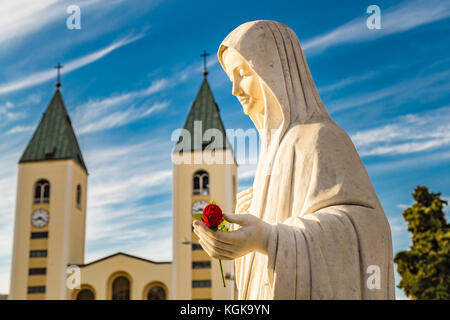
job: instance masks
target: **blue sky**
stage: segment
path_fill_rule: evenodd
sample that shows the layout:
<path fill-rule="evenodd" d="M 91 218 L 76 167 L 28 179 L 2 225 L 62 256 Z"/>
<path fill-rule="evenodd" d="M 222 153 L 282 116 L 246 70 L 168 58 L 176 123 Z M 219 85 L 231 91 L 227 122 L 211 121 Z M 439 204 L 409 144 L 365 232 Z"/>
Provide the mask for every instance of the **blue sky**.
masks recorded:
<path fill-rule="evenodd" d="M 54 92 L 55 72 L 53 66 L 58 62 L 64 64 L 61 91 L 75 128 L 89 171 L 86 260 L 90 261 L 120 251 L 155 260 L 171 260 L 171 171 L 170 152 L 172 148 L 171 133 L 182 126 L 202 81 L 202 61 L 199 54 L 205 49 L 211 53 L 208 64 L 209 78 L 226 129 L 246 129 L 254 127 L 231 92 L 231 84 L 215 59 L 217 48 L 226 35 L 241 23 L 261 19 L 277 20 L 290 26 L 298 35 L 320 95 L 331 115 L 340 126 L 350 134 L 361 156 L 391 224 L 395 252 L 408 248 L 410 239 L 401 215 L 403 209 L 412 204 L 411 193 L 416 185 L 426 185 L 434 192 L 441 192 L 445 198 L 450 199 L 450 84 L 449 31 L 450 3 L 446 1 L 245 1 L 112 1 L 0 0 L 0 293 L 8 293 L 12 245 L 17 169 L 17 163 Z M 370 30 L 366 27 L 367 7 L 373 3 L 381 8 L 381 30 Z M 68 30 L 66 8 L 74 3 L 81 8 L 81 30 Z M 255 165 L 242 165 L 239 169 L 239 190 L 252 186 Z M 397 289 L 400 299 L 404 295 Z"/>

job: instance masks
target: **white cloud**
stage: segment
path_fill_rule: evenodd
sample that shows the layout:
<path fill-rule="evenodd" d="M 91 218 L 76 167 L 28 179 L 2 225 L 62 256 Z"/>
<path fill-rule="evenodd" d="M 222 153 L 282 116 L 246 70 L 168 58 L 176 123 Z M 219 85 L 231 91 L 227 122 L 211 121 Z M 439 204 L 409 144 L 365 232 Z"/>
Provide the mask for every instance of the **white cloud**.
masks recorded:
<path fill-rule="evenodd" d="M 121 241 L 117 241 L 112 245 L 107 246 L 86 251 L 86 261 L 87 263 L 121 251 L 122 252 L 155 261 L 172 261 L 172 229 L 170 223 L 164 227 L 159 227 L 154 230 L 150 228 L 136 230 L 131 234 L 127 234 L 126 236 L 122 236 Z M 119 232 L 123 232 L 123 229 L 119 229 Z"/>
<path fill-rule="evenodd" d="M 407 224 L 404 220 L 401 215 L 400 216 L 391 218 L 388 219 L 390 224 L 391 230 L 394 233 L 393 238 L 398 239 L 405 239 L 404 235 L 408 233 L 407 228 Z M 402 235 L 399 234 L 401 233 Z"/>
<path fill-rule="evenodd" d="M 388 124 L 351 134 L 351 137 L 357 148 L 361 156 L 391 155 L 406 154 L 446 147 L 450 144 L 450 107 L 444 107 L 439 109 L 424 112 L 416 114 L 410 114 L 390 120 Z"/>
<path fill-rule="evenodd" d="M 27 115 L 26 111 L 21 107 L 25 106 L 34 105 L 40 102 L 40 94 L 31 94 L 25 98 L 18 101 L 12 102 L 8 100 L 3 103 L 0 107 L 0 130 L 6 128 L 15 122 L 25 119 Z M 13 128 L 9 129 L 7 133 L 17 133 L 26 131 L 30 127 L 27 122 L 27 125 L 17 125 Z"/>
<path fill-rule="evenodd" d="M 410 207 L 412 205 L 404 204 L 397 204 L 396 207 L 402 210 L 404 210 Z"/>
<path fill-rule="evenodd" d="M 257 165 L 255 164 L 251 165 L 239 165 L 238 172 L 239 181 L 240 180 L 244 180 L 252 178 L 255 176 L 256 170 Z"/>
<path fill-rule="evenodd" d="M 64 65 L 63 73 L 68 73 L 82 67 L 94 62 L 104 57 L 113 51 L 119 48 L 135 41 L 143 37 L 143 33 L 136 36 L 123 38 L 98 51 L 91 53 L 69 62 Z M 29 75 L 24 78 L 7 83 L 0 84 L 0 94 L 3 94 L 34 86 L 41 83 L 54 79 L 55 75 L 55 71 L 51 68 L 50 70 L 42 71 Z"/>
<path fill-rule="evenodd" d="M 405 159 L 398 159 L 380 162 L 380 163 L 366 165 L 368 172 L 372 175 L 380 175 L 389 173 L 390 174 L 394 172 L 398 174 L 403 171 L 420 170 L 424 170 L 431 167 L 436 165 L 447 164 L 450 160 L 450 152 L 436 152 L 432 153 L 430 152 L 429 154 L 425 153 L 425 154 L 418 153 L 417 155 L 411 156 Z"/>
<path fill-rule="evenodd" d="M 63 14 L 65 13 L 64 6 L 61 1 L 55 0 L 45 0 L 37 1 L 17 0 L 13 1 L 7 0 L 0 0 L 0 43 L 32 33 L 39 31 L 39 29 L 52 22 L 58 17 L 59 13 Z"/>
<path fill-rule="evenodd" d="M 440 72 L 423 75 L 419 74 L 414 78 L 405 80 L 396 84 L 382 88 L 376 91 L 359 94 L 331 101 L 326 105 L 329 111 L 335 113 L 353 108 L 363 106 L 367 107 L 370 104 L 389 98 L 389 107 L 409 101 L 413 100 L 424 99 L 432 100 L 448 93 L 450 89 L 450 70 L 446 70 Z"/>
<path fill-rule="evenodd" d="M 169 86 L 167 79 L 163 78 L 152 82 L 148 87 L 138 90 L 113 95 L 99 99 L 91 99 L 86 103 L 77 107 L 76 108 L 72 117 L 75 123 L 82 126 L 89 122 L 96 122 L 107 115 L 111 113 L 111 109 L 118 108 L 128 109 L 123 107 L 125 105 L 129 105 L 136 99 L 142 99 L 165 89 Z M 167 105 L 164 103 L 160 103 L 156 105 L 156 110 L 160 110 Z"/>
<path fill-rule="evenodd" d="M 170 103 L 166 101 L 161 102 L 157 102 L 150 106 L 145 105 L 139 108 L 131 107 L 125 110 L 118 111 L 108 114 L 104 114 L 100 115 L 96 118 L 90 118 L 87 123 L 79 123 L 75 125 L 80 128 L 76 133 L 83 134 L 90 133 L 103 130 L 117 127 L 125 125 L 135 121 L 146 117 L 157 111 L 165 109 Z"/>
<path fill-rule="evenodd" d="M 33 131 L 36 127 L 37 126 L 27 126 L 19 125 L 17 126 L 16 126 L 7 131 L 8 134 L 14 134 L 18 133 L 29 132 Z"/>
<path fill-rule="evenodd" d="M 153 195 L 157 195 L 165 191 L 170 191 L 172 173 L 170 169 L 155 171 L 150 170 L 150 162 L 147 170 L 141 168 L 142 171 L 128 178 L 129 173 L 125 174 L 118 174 L 114 177 L 103 177 L 102 182 L 99 182 L 99 174 L 92 174 L 93 186 L 92 191 L 89 192 L 90 206 L 94 207 L 107 205 L 111 205 L 125 203 L 130 203 Z M 116 168 L 125 170 L 121 172 L 129 172 L 128 168 Z M 112 164 L 108 163 L 109 167 Z"/>
<path fill-rule="evenodd" d="M 0 0 L 0 46 L 10 45 L 18 40 L 31 36 L 49 26 L 58 23 L 65 27 L 65 22 L 68 16 L 66 10 L 68 6 L 74 4 L 73 2 L 61 0 L 41 0 L 37 1 L 29 0 Z M 86 13 L 86 10 L 93 8 L 99 11 L 109 9 L 125 1 L 122 0 L 110 0 L 106 3 L 100 0 L 79 0 L 75 2 L 82 10 L 82 14 Z"/>
<path fill-rule="evenodd" d="M 450 17 L 450 3 L 446 1 L 434 0 L 424 1 L 416 0 L 414 1 L 404 1 L 398 5 L 390 8 L 385 9 L 381 6 L 381 23 L 382 29 L 378 29 L 371 30 L 367 28 L 366 21 L 369 16 L 365 11 L 361 11 L 361 16 L 331 31 L 308 40 L 301 46 L 306 53 L 317 53 L 331 47 L 344 44 L 374 40 L 389 35 L 404 32 L 423 25 Z"/>
<path fill-rule="evenodd" d="M 136 108 L 135 105 L 139 103 L 143 99 L 162 91 L 175 87 L 190 77 L 199 66 L 197 63 L 190 65 L 166 78 L 154 80 L 148 87 L 136 90 L 113 95 L 99 99 L 91 99 L 86 103 L 77 107 L 73 113 L 72 117 L 77 134 L 85 134 L 113 128 L 125 125 L 146 117 L 156 112 L 163 110 L 169 106 L 169 101 L 159 101 L 149 106 L 144 102 L 142 106 Z M 217 64 L 217 59 L 208 62 L 208 68 Z"/>
<path fill-rule="evenodd" d="M 22 111 L 17 111 L 15 107 L 16 107 L 16 105 L 10 101 L 6 101 L 3 105 L 0 105 L 0 128 L 4 127 L 7 123 L 15 122 L 16 121 L 24 118 L 26 114 Z"/>
<path fill-rule="evenodd" d="M 379 74 L 379 72 L 370 72 L 365 74 L 356 76 L 352 76 L 344 79 L 332 84 L 324 86 L 319 87 L 318 90 L 320 94 L 322 94 L 330 91 L 334 91 L 350 85 L 356 83 L 358 83 L 365 80 L 370 79 Z"/>
<path fill-rule="evenodd" d="M 163 79 L 165 78 L 154 81 L 153 81 L 151 85 L 145 89 L 137 93 L 143 96 L 146 96 L 151 95 L 158 92 L 163 90 L 169 87 L 171 85 L 170 84 L 167 79 Z"/>

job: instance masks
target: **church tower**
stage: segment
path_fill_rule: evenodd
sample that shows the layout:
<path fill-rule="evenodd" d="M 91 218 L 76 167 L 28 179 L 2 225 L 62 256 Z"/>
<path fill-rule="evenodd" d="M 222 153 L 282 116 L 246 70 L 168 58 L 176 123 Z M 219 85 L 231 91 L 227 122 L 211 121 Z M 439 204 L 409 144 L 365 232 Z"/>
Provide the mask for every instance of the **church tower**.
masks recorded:
<path fill-rule="evenodd" d="M 193 231 L 193 214 L 202 212 L 204 207 L 214 199 L 224 212 L 234 212 L 236 200 L 237 184 L 237 163 L 234 157 L 233 151 L 226 137 L 224 126 L 220 116 L 218 106 L 214 99 L 212 92 L 206 77 L 207 73 L 205 67 L 204 79 L 196 98 L 192 105 L 179 140 L 172 154 L 173 172 L 173 299 L 233 299 L 235 290 L 233 261 L 222 261 L 224 272 L 226 276 L 226 287 L 223 286 L 220 268 L 218 260 L 210 258 L 198 243 L 198 238 Z"/>
<path fill-rule="evenodd" d="M 56 90 L 40 122 L 19 162 L 13 250 L 10 291 L 10 299 L 67 299 L 66 269 L 70 264 L 84 264 L 86 208 L 87 182 L 88 172 L 59 88 L 60 84 L 58 79 Z"/>

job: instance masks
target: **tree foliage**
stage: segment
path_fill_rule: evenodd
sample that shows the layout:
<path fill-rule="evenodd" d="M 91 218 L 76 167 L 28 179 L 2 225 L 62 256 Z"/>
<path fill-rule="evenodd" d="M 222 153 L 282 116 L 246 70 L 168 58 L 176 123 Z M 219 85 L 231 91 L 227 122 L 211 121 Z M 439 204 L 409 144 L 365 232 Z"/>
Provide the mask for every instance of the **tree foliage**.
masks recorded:
<path fill-rule="evenodd" d="M 409 250 L 398 252 L 393 260 L 397 265 L 397 270 L 402 278 L 398 287 L 404 290 L 407 296 L 413 299 L 450 299 L 450 226 L 446 221 L 443 207 L 448 203 L 441 198 L 441 193 L 430 193 L 426 186 L 417 186 L 412 195 L 415 201 L 412 206 L 403 211 L 403 216 L 408 224 L 408 231 L 412 233 L 412 244 Z"/>

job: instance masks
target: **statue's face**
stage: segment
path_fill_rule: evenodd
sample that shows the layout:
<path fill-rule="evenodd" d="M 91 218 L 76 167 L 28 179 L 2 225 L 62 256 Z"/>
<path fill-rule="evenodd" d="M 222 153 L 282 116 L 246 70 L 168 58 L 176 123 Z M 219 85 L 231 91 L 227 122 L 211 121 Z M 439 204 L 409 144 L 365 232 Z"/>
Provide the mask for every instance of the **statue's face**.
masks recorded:
<path fill-rule="evenodd" d="M 243 107 L 244 113 L 248 115 L 255 114 L 264 114 L 264 106 L 262 90 L 260 84 L 258 75 L 252 70 L 244 58 L 233 48 L 227 48 L 223 54 L 223 62 L 227 70 L 225 70 L 233 84 L 232 94 L 237 97 Z"/>

